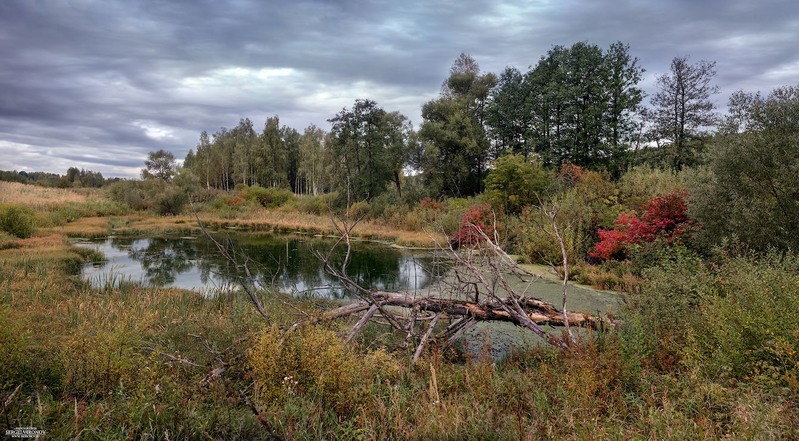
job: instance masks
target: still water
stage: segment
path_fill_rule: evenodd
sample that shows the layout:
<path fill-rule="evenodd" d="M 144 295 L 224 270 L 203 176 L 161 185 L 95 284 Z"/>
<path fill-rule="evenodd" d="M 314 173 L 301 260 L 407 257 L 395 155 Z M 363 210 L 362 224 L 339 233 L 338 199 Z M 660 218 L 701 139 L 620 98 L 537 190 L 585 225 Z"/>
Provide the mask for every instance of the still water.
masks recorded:
<path fill-rule="evenodd" d="M 139 282 L 147 285 L 176 287 L 195 290 L 210 294 L 236 286 L 237 277 L 243 274 L 243 268 L 237 268 L 222 256 L 213 242 L 203 236 L 183 237 L 114 237 L 96 240 L 81 240 L 75 245 L 95 249 L 103 254 L 107 260 L 86 264 L 82 276 L 96 286 L 116 284 L 121 280 Z M 263 285 L 299 295 L 344 299 L 347 295 L 336 280 L 324 271 L 317 253 L 327 254 L 334 244 L 333 240 L 318 237 L 251 234 L 225 235 L 218 238 L 230 249 L 250 259 L 248 266 L 252 274 Z M 377 243 L 354 242 L 348 273 L 351 278 L 363 286 L 385 290 L 419 290 L 428 286 L 434 279 L 438 265 L 432 253 L 401 250 Z M 333 254 L 332 261 L 341 264 L 345 250 L 341 247 Z"/>

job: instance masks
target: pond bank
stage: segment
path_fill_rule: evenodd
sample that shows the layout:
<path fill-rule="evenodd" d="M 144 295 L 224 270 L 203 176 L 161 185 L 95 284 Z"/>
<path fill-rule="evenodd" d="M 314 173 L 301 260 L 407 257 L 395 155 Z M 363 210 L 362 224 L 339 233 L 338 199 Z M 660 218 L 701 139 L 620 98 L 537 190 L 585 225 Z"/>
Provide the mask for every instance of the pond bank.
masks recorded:
<path fill-rule="evenodd" d="M 92 217 L 81 218 L 64 225 L 47 229 L 51 232 L 63 234 L 72 237 L 102 237 L 115 234 L 138 235 L 175 233 L 195 231 L 199 230 L 196 217 L 187 215 L 173 216 L 161 216 L 137 214 L 124 216 Z M 273 210 L 261 210 L 244 218 L 230 219 L 222 218 L 211 213 L 200 213 L 199 217 L 208 228 L 214 230 L 233 230 L 287 234 L 307 234 L 327 236 L 337 236 L 336 231 L 329 217 L 315 215 L 284 212 Z M 444 242 L 445 238 L 438 233 L 404 230 L 372 222 L 362 222 L 355 227 L 353 231 L 355 237 L 365 240 L 385 241 L 400 247 L 419 248 L 434 248 L 436 241 Z"/>

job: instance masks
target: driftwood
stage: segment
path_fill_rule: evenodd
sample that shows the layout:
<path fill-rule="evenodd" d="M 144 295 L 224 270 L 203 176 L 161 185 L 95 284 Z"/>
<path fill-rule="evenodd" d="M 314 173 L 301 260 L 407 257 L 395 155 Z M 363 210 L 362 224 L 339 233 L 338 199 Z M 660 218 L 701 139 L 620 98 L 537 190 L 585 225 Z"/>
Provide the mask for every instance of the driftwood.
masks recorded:
<path fill-rule="evenodd" d="M 611 320 L 584 314 L 566 311 L 566 294 L 568 279 L 564 277 L 561 309 L 527 294 L 528 289 L 537 277 L 522 268 L 497 245 L 497 236 L 489 237 L 478 225 L 469 225 L 481 240 L 471 249 L 456 248 L 456 244 L 438 245 L 438 249 L 446 253 L 454 266 L 449 270 L 450 280 L 440 282 L 440 295 L 378 291 L 363 288 L 346 274 L 351 252 L 350 237 L 356 222 L 350 223 L 346 214 L 342 221 L 331 219 L 339 234 L 339 239 L 334 247 L 341 245 L 347 247 L 343 263 L 337 266 L 332 263 L 332 249 L 326 254 L 317 253 L 326 271 L 338 279 L 341 284 L 357 297 L 358 301 L 323 312 L 319 316 L 295 323 L 288 332 L 304 325 L 362 314 L 346 337 L 347 341 L 351 341 L 366 324 L 379 318 L 384 319 L 393 329 L 406 333 L 406 344 L 416 341 L 417 346 L 412 359 L 415 363 L 432 337 L 444 347 L 451 345 L 471 327 L 480 322 L 508 322 L 530 330 L 550 344 L 567 349 L 575 340 L 571 326 L 596 329 L 612 324 Z M 558 232 L 554 211 L 551 217 L 555 238 L 561 245 L 564 267 L 568 272 L 568 260 L 562 236 Z M 529 283 L 522 293 L 517 293 L 509 281 L 512 276 Z M 567 339 L 547 331 L 546 327 L 565 327 Z M 449 326 L 436 332 L 436 326 L 442 317 L 450 320 Z M 421 324 L 427 320 L 431 321 L 426 327 Z"/>
<path fill-rule="evenodd" d="M 539 325 L 562 326 L 567 325 L 596 329 L 605 324 L 610 324 L 606 319 L 598 318 L 590 315 L 572 312 L 567 314 L 568 323 L 564 317 L 563 313 L 552 305 L 532 297 L 524 297 L 513 299 L 489 300 L 479 303 L 464 300 L 450 299 L 422 296 L 415 296 L 393 292 L 375 291 L 370 294 L 371 301 L 361 301 L 349 304 L 324 312 L 321 316 L 305 323 L 333 320 L 366 311 L 374 311 L 370 314 L 364 314 L 364 317 L 371 317 L 378 308 L 376 305 L 406 308 L 412 310 L 429 312 L 439 314 L 445 314 L 449 317 L 467 317 L 477 322 L 484 321 L 497 321 L 508 322 L 521 326 L 525 326 L 516 316 L 507 312 L 507 308 L 519 304 L 525 312 L 530 320 Z M 359 321 L 356 328 L 364 325 Z"/>
<path fill-rule="evenodd" d="M 405 334 L 405 345 L 416 344 L 413 361 L 417 361 L 432 339 L 444 348 L 450 346 L 475 324 L 482 322 L 508 322 L 530 330 L 555 347 L 568 348 L 575 340 L 570 327 L 599 328 L 614 324 L 610 319 L 566 311 L 567 274 L 563 280 L 563 293 L 561 309 L 534 297 L 527 292 L 537 277 L 521 268 L 498 244 L 496 233 L 491 237 L 477 225 L 467 224 L 479 239 L 477 244 L 437 244 L 437 248 L 452 264 L 446 280 L 439 281 L 438 294 L 403 293 L 373 290 L 362 287 L 347 275 L 347 269 L 351 256 L 351 235 L 359 220 L 351 222 L 348 211 L 339 221 L 331 213 L 331 220 L 340 237 L 327 253 L 316 252 L 325 271 L 335 277 L 357 300 L 351 303 L 325 311 L 316 316 L 308 316 L 289 327 L 281 340 L 281 345 L 291 332 L 303 326 L 352 316 L 361 315 L 344 339 L 349 342 L 369 323 L 379 321 Z M 238 281 L 263 319 L 270 320 L 256 293 L 255 281 L 249 271 L 247 257 L 238 257 L 210 235 L 198 218 L 198 222 L 204 234 L 214 242 L 223 256 L 246 271 L 246 276 Z M 568 271 L 568 259 L 562 237 L 555 221 L 556 212 L 554 208 L 549 214 L 555 239 L 561 244 L 564 272 Z M 340 265 L 335 265 L 332 258 L 335 248 L 345 246 L 344 260 Z M 519 293 L 509 281 L 510 277 L 527 283 L 526 287 Z M 565 327 L 567 339 L 549 331 L 547 327 Z M 441 318 L 449 325 L 441 330 Z"/>

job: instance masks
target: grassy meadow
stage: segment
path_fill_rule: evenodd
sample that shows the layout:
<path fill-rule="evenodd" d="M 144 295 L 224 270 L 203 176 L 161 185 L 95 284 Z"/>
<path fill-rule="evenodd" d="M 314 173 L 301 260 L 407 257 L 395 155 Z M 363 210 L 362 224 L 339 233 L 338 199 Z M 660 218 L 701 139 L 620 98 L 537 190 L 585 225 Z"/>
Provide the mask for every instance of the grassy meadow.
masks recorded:
<path fill-rule="evenodd" d="M 788 256 L 718 257 L 712 266 L 679 251 L 663 254 L 634 291 L 624 295 L 621 327 L 587 335 L 569 350 L 536 348 L 499 362 L 466 355 L 461 351 L 429 351 L 416 366 L 409 363 L 413 349 L 399 349 L 396 344 L 403 336 L 389 335 L 381 325 L 371 325 L 350 345 L 340 339 L 353 323 L 340 322 L 301 328 L 279 345 L 284 329 L 296 320 L 316 314 L 330 304 L 319 300 L 293 300 L 273 292 L 260 292 L 269 320 L 263 319 L 240 292 L 209 299 L 185 290 L 146 287 L 131 283 L 94 288 L 78 278 L 82 263 L 95 256 L 70 244 L 68 238 L 197 229 L 193 216 L 156 216 L 112 201 L 103 190 L 58 190 L 0 182 L 0 205 L 22 206 L 35 228 L 27 239 L 0 232 L 0 430 L 32 426 L 47 431 L 45 439 L 423 439 L 797 439 L 799 430 L 799 260 Z M 232 215 L 207 204 L 197 208 L 199 216 L 213 227 L 332 234 L 329 217 L 288 208 L 243 210 Z M 442 238 L 419 229 L 404 230 L 375 220 L 359 225 L 356 234 L 406 245 L 428 246 Z"/>

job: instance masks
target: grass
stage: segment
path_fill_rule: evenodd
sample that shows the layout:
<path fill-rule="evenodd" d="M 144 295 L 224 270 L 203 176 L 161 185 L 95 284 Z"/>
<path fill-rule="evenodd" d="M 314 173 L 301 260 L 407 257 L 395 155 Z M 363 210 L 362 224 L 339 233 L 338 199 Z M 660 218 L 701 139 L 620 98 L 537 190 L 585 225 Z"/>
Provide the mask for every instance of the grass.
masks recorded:
<path fill-rule="evenodd" d="M 78 191 L 71 189 L 64 189 L 40 187 L 34 185 L 11 182 L 0 181 L 0 203 L 23 205 L 36 209 L 72 203 L 83 203 L 93 198 L 96 198 L 97 190 L 89 189 Z"/>
<path fill-rule="evenodd" d="M 230 398 L 226 393 L 206 394 L 195 387 L 214 362 L 214 354 L 205 347 L 207 337 L 215 347 L 228 346 L 236 339 L 247 336 L 259 321 L 249 305 L 236 299 L 212 301 L 189 291 L 151 288 L 129 283 L 94 290 L 75 276 L 84 258 L 83 251 L 69 245 L 64 236 L 50 235 L 19 241 L 19 247 L 0 251 L 0 317 L 21 332 L 0 339 L 3 349 L 22 354 L 16 366 L 4 365 L 0 379 L 10 387 L 23 384 L 22 392 L 3 411 L 3 428 L 30 425 L 31 420 L 55 439 L 72 438 L 83 431 L 83 436 L 162 438 L 165 429 L 176 438 L 185 438 L 203 425 L 196 420 L 201 414 L 189 415 L 176 412 L 183 399 L 188 410 L 210 406 L 201 416 L 209 417 L 222 410 L 230 417 L 235 414 L 236 426 L 228 431 L 222 425 L 210 431 L 220 438 L 237 437 L 246 438 L 260 431 L 246 407 L 232 408 L 224 403 Z M 168 357 L 177 354 L 200 365 L 202 369 L 189 369 Z M 158 406 L 172 406 L 172 416 L 159 415 Z M 178 418 L 187 418 L 188 425 L 180 429 Z M 8 400 L 10 390 L 3 389 L 2 397 Z M 28 405 L 27 397 L 34 397 L 33 405 Z M 149 426 L 160 417 L 157 428 Z"/>
<path fill-rule="evenodd" d="M 85 216 L 60 226 L 41 227 L 33 237 L 24 240 L 0 235 L 0 413 L 0 430 L 22 426 L 36 426 L 55 439 L 270 439 L 243 397 L 253 402 L 263 420 L 285 439 L 794 439 L 799 437 L 799 416 L 796 392 L 741 379 L 736 383 L 703 375 L 700 366 L 654 363 L 663 354 L 640 351 L 643 346 L 628 329 L 586 335 L 568 352 L 536 347 L 497 363 L 486 357 L 471 357 L 458 350 L 428 352 L 416 366 L 409 363 L 412 350 L 395 347 L 405 336 L 384 337 L 387 329 L 374 323 L 351 345 L 338 339 L 353 323 L 300 329 L 284 349 L 274 344 L 281 328 L 330 304 L 316 300 L 288 301 L 269 293 L 261 293 L 271 320 L 261 319 L 240 292 L 207 298 L 190 291 L 147 287 L 126 281 L 93 288 L 77 276 L 83 262 L 97 257 L 70 245 L 66 236 L 191 227 L 190 217 L 160 218 L 144 215 Z M 292 229 L 303 218 L 289 213 L 256 212 L 227 226 L 280 224 Z M 749 274 L 758 293 L 769 287 L 770 273 L 747 267 L 729 267 L 716 282 L 723 287 L 739 273 Z M 671 286 L 689 283 L 666 275 L 657 287 L 669 301 Z M 732 320 L 746 315 L 734 301 L 723 305 L 733 330 Z M 789 289 L 797 281 L 787 276 L 779 280 Z M 272 379 L 274 368 L 291 369 Z M 796 356 L 786 348 L 778 354 L 787 358 Z"/>
<path fill-rule="evenodd" d="M 161 216 L 144 212 L 133 212 L 108 198 L 103 189 L 65 189 L 47 188 L 18 183 L 0 182 L 0 203 L 26 205 L 35 211 L 39 228 L 45 233 L 62 234 L 72 237 L 99 237 L 111 234 L 146 234 L 198 230 L 195 215 Z M 238 229 L 250 231 L 268 231 L 280 233 L 294 233 L 335 235 L 336 231 L 329 216 L 304 212 L 292 207 L 282 207 L 278 209 L 255 207 L 233 212 L 234 217 L 223 210 L 205 209 L 200 208 L 199 217 L 212 229 Z M 445 239 L 438 233 L 398 228 L 373 221 L 365 221 L 356 226 L 354 234 L 363 239 L 388 241 L 401 246 L 418 247 L 432 247 Z"/>

